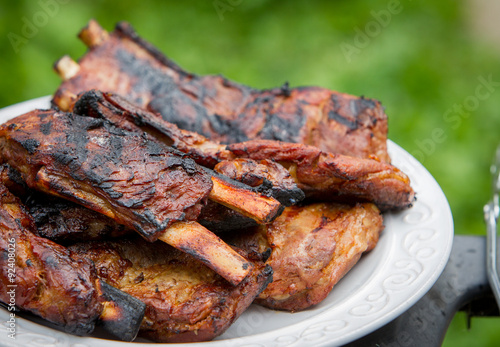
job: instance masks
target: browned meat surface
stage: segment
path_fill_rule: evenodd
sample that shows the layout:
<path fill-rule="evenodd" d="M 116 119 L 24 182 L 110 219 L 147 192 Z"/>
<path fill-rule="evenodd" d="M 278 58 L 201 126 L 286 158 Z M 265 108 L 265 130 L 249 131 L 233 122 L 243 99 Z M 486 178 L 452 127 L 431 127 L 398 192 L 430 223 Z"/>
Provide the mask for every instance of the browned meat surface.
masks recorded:
<path fill-rule="evenodd" d="M 100 297 L 100 290 L 93 264 L 88 259 L 76 257 L 64 247 L 53 242 L 35 235 L 35 226 L 31 218 L 27 213 L 18 198 L 14 197 L 4 186 L 0 184 L 0 282 L 1 286 L 0 295 L 0 300 L 7 304 L 13 302 L 21 309 L 29 311 L 54 323 L 63 326 L 66 331 L 74 334 L 81 335 L 92 332 L 95 324 L 103 309 Z M 15 300 L 11 300 L 10 292 L 14 293 Z"/>
<path fill-rule="evenodd" d="M 271 224 L 250 230 L 227 240 L 255 255 L 262 254 L 269 257 L 267 262 L 274 270 L 273 281 L 258 297 L 255 302 L 269 308 L 292 311 L 303 310 L 322 301 L 330 292 L 335 284 L 357 263 L 361 254 L 374 248 L 383 228 L 383 220 L 379 210 L 372 204 L 367 203 L 351 206 L 331 203 L 325 204 L 318 203 L 302 207 L 294 206 L 286 208 L 282 215 Z"/>
<path fill-rule="evenodd" d="M 172 143 L 182 151 L 196 158 L 209 158 L 215 161 L 227 161 L 216 165 L 217 170 L 235 179 L 257 184 L 261 181 L 272 182 L 274 187 L 279 187 L 277 194 L 285 193 L 289 197 L 288 202 L 298 201 L 294 197 L 293 182 L 306 193 L 306 197 L 338 201 L 363 201 L 374 202 L 383 210 L 408 207 L 414 201 L 414 194 L 407 176 L 392 165 L 372 159 L 365 159 L 329 153 L 322 151 L 316 147 L 298 144 L 267 140 L 257 140 L 232 144 L 225 147 L 208 140 L 200 135 L 179 129 L 170 123 L 156 119 L 154 115 L 131 105 L 118 96 L 93 91 L 84 94 L 75 105 L 75 111 L 100 116 L 129 130 L 144 129 L 157 139 L 168 144 Z M 270 158 L 287 168 L 289 172 L 279 171 L 279 165 L 269 163 Z"/>
<path fill-rule="evenodd" d="M 267 158 L 271 158 L 287 168 L 296 182 L 299 188 L 303 190 L 309 200 L 352 202 L 373 202 L 382 210 L 399 209 L 411 206 L 415 198 L 415 194 L 410 185 L 409 178 L 397 168 L 389 164 L 372 159 L 365 159 L 323 152 L 316 147 L 297 144 L 265 140 L 257 140 L 228 145 L 227 149 L 239 157 L 260 160 Z"/>
<path fill-rule="evenodd" d="M 272 278 L 272 270 L 261 263 L 256 262 L 254 269 L 246 279 L 237 286 L 230 285 L 218 275 L 189 256 L 161 243 L 147 243 L 139 239 L 123 239 L 119 241 L 82 243 L 71 246 L 72 250 L 93 260 L 95 264 L 100 278 L 106 282 L 138 298 L 147 305 L 146 314 L 141 326 L 140 335 L 159 342 L 189 342 L 210 340 L 224 332 L 252 302 L 257 295 L 263 290 Z"/>
<path fill-rule="evenodd" d="M 95 21 L 91 21 L 88 27 L 82 30 L 80 37 L 89 46 L 89 50 L 79 61 L 79 65 L 69 62 L 67 58 L 56 63 L 56 69 L 65 80 L 55 94 L 53 102 L 63 110 L 71 110 L 77 94 L 92 89 L 117 93 L 127 97 L 138 105 L 161 114 L 163 119 L 176 124 L 184 129 L 196 132 L 223 143 L 241 142 L 257 138 L 301 143 L 316 146 L 325 151 L 366 158 L 375 156 L 386 162 L 390 161 L 386 146 L 387 134 L 387 118 L 380 103 L 376 100 L 353 96 L 317 87 L 288 88 L 287 84 L 280 88 L 265 90 L 259 90 L 235 83 L 221 76 L 199 76 L 185 71 L 167 58 L 155 48 L 136 34 L 128 23 L 119 23 L 114 32 L 107 34 Z"/>
<path fill-rule="evenodd" d="M 49 110 L 45 111 L 36 110 L 11 120 L 0 127 L 0 152 L 3 159 L 20 172 L 29 187 L 51 193 L 76 202 L 116 220 L 120 223 L 136 230 L 144 237 L 150 240 L 156 239 L 160 233 L 175 221 L 196 219 L 212 187 L 211 178 L 190 159 L 183 158 L 152 141 L 148 141 L 139 134 L 126 132 L 113 126 L 102 120 Z"/>

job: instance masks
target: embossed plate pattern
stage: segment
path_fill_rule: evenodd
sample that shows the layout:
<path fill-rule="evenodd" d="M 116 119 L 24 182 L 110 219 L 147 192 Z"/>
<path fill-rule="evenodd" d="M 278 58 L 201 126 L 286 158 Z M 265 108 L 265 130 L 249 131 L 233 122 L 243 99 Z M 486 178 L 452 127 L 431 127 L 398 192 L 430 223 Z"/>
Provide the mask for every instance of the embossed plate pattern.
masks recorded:
<path fill-rule="evenodd" d="M 427 170 L 416 160 L 396 144 L 389 142 L 389 150 L 394 164 L 409 175 L 418 199 L 412 208 L 398 213 L 386 213 L 385 218 L 385 229 L 376 248 L 364 256 L 351 272 L 340 281 L 326 300 L 312 309 L 296 313 L 277 312 L 253 305 L 221 336 L 214 341 L 188 345 L 204 347 L 215 346 L 240 347 L 327 346 L 342 345 L 370 333 L 395 318 L 411 306 L 427 292 L 442 272 L 450 254 L 453 238 L 453 220 L 448 203 L 440 187 Z M 7 329 L 8 312 L 0 307 L 0 344 L 10 346 L 23 346 L 122 347 L 124 343 L 99 337 L 76 337 L 49 327 L 39 320 L 16 317 L 16 340 L 9 339 Z M 0 111 L 0 122 L 36 108 L 48 108 L 50 97 L 43 97 L 5 108 Z M 152 346 L 147 341 L 139 339 L 133 346 Z"/>

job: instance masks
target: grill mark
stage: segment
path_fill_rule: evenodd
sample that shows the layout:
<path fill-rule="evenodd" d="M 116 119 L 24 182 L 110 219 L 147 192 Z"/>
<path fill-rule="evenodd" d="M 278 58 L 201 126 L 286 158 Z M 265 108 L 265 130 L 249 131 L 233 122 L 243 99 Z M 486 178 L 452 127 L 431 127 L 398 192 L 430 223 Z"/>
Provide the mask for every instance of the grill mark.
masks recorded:
<path fill-rule="evenodd" d="M 40 128 L 41 132 L 45 135 L 50 135 L 52 127 L 52 121 L 47 121 L 49 122 L 40 124 Z"/>
<path fill-rule="evenodd" d="M 362 98 L 350 100 L 350 104 L 351 110 L 355 116 L 356 117 L 366 109 L 373 109 L 376 107 L 376 103 L 373 100 L 364 98 L 365 97 L 360 97 Z"/>
<path fill-rule="evenodd" d="M 259 138 L 273 140 L 277 140 L 285 142 L 299 142 L 300 132 L 304 125 L 307 118 L 303 116 L 303 112 L 301 108 L 297 108 L 297 114 L 289 119 L 285 119 L 280 116 L 280 113 L 269 113 L 267 116 L 267 120 L 258 135 Z"/>
<path fill-rule="evenodd" d="M 35 153 L 40 144 L 37 140 L 33 139 L 27 139 L 23 141 L 20 141 L 21 146 L 31 155 Z"/>
<path fill-rule="evenodd" d="M 358 125 L 357 126 L 357 121 L 348 119 L 345 117 L 336 112 L 336 111 L 333 110 L 328 112 L 328 118 L 348 127 L 351 131 L 357 129 Z"/>
<path fill-rule="evenodd" d="M 136 77 L 135 83 L 132 86 L 133 91 L 138 94 L 145 93 L 151 93 L 153 96 L 164 95 L 168 94 L 177 89 L 175 81 L 162 70 L 154 67 L 145 59 L 140 59 L 124 49 L 118 49 L 115 54 L 115 57 L 118 62 L 119 68 L 122 72 L 131 76 Z"/>

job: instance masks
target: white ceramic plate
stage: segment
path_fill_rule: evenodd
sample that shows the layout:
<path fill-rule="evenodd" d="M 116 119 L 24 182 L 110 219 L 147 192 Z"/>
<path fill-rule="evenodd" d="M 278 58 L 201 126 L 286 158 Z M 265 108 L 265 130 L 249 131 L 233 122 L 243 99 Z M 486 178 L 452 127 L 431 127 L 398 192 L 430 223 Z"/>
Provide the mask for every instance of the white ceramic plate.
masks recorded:
<path fill-rule="evenodd" d="M 274 311 L 253 305 L 221 336 L 214 341 L 189 345 L 206 347 L 213 346 L 279 347 L 286 346 L 328 346 L 341 345 L 355 340 L 373 331 L 391 321 L 410 307 L 428 291 L 442 272 L 449 257 L 454 234 L 452 217 L 448 203 L 438 184 L 423 166 L 403 149 L 389 141 L 389 150 L 394 164 L 409 175 L 418 199 L 412 208 L 398 213 L 385 214 L 385 229 L 376 248 L 368 254 L 335 286 L 328 298 L 314 308 L 302 312 L 292 313 Z M 94 337 L 76 337 L 46 326 L 40 319 L 34 321 L 16 316 L 16 340 L 7 338 L 8 312 L 0 308 L 0 340 L 2 345 L 25 346 L 122 347 L 125 343 Z M 33 109 L 49 107 L 49 96 L 17 104 L 0 110 L 0 123 Z M 133 346 L 152 346 L 143 340 Z"/>

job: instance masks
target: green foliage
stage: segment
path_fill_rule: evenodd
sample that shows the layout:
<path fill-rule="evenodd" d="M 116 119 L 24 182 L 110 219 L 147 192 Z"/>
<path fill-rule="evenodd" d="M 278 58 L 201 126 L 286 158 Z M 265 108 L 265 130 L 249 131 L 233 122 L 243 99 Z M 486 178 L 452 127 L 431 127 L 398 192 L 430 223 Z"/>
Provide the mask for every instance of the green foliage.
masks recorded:
<path fill-rule="evenodd" d="M 475 37 L 470 28 L 468 14 L 464 3 L 450 0 L 401 1 L 398 8 L 377 30 L 375 17 L 388 10 L 391 1 L 269 1 L 221 0 L 201 2 L 187 1 L 134 1 L 22 0 L 0 2 L 0 107 L 51 93 L 57 88 L 59 80 L 52 70 L 52 63 L 65 53 L 77 58 L 83 54 L 86 48 L 74 37 L 90 18 L 95 18 L 109 31 L 118 20 L 130 21 L 138 32 L 186 69 L 200 74 L 219 73 L 242 83 L 261 88 L 274 87 L 288 80 L 292 86 L 317 85 L 345 92 L 380 99 L 385 106 L 390 119 L 390 138 L 420 159 L 440 184 L 449 200 L 454 217 L 456 234 L 483 234 L 482 206 L 490 197 L 489 164 L 498 141 L 500 88 L 496 87 L 485 100 L 480 100 L 471 112 L 461 114 L 447 111 L 473 97 L 482 77 L 500 82 L 499 52 Z M 28 38 L 22 33 L 25 20 L 33 22 L 47 3 L 56 3 L 46 22 L 36 28 L 37 33 Z M 24 39 L 16 51 L 9 40 L 13 33 Z M 370 34 L 362 45 L 356 45 L 358 33 Z M 443 134 L 437 142 L 432 137 L 435 129 L 442 129 Z M 355 52 L 346 57 L 345 45 L 355 48 Z"/>

